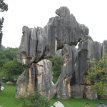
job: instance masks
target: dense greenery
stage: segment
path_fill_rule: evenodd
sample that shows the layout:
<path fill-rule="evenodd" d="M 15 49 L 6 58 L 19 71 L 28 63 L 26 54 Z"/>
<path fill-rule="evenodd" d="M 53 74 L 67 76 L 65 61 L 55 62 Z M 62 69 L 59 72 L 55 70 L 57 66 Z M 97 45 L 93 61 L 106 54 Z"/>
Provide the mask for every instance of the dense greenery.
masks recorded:
<path fill-rule="evenodd" d="M 56 82 L 61 72 L 62 61 L 62 57 L 60 56 L 54 55 L 56 56 L 54 56 L 50 59 L 52 62 L 52 68 L 53 80 L 54 84 Z"/>
<path fill-rule="evenodd" d="M 96 91 L 99 97 L 105 95 L 107 95 L 107 55 L 106 55 L 99 60 L 95 60 L 95 59 L 90 61 L 90 66 L 91 66 L 89 70 L 88 71 L 88 76 L 87 74 L 86 79 L 90 80 L 93 86 L 93 90 Z"/>
<path fill-rule="evenodd" d="M 7 48 L 1 51 L 0 52 L 0 76 L 3 77 L 4 77 L 8 80 L 12 80 L 12 81 L 16 80 L 19 75 L 20 74 L 21 74 L 23 70 L 23 66 L 17 62 L 17 58 L 15 57 L 17 57 L 17 53 L 18 49 L 16 48 Z"/>
<path fill-rule="evenodd" d="M 13 85 L 8 85 L 4 84 L 4 89 L 1 93 L 0 91 L 0 106 L 5 107 L 23 107 L 23 100 L 16 99 L 15 96 L 15 86 Z M 96 104 L 101 102 L 107 105 L 107 100 L 95 100 L 81 99 L 72 99 L 62 100 L 56 99 L 52 99 L 48 102 L 50 102 L 50 106 L 51 106 L 55 103 L 54 102 L 58 101 L 58 100 L 64 104 L 64 107 L 85 107 L 85 103 L 88 102 L 90 106 L 90 107 L 94 107 L 95 104 L 96 106 Z"/>
<path fill-rule="evenodd" d="M 42 96 L 39 92 L 35 92 L 35 94 L 32 94 L 27 97 L 23 99 L 22 98 L 23 103 L 23 107 L 49 107 L 49 101 L 46 97 Z"/>

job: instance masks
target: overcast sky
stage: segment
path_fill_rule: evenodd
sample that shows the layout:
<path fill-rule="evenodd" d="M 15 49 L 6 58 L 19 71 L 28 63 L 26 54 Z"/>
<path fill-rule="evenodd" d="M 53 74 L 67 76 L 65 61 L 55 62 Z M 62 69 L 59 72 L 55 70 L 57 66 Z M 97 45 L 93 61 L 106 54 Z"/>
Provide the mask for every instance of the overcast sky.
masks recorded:
<path fill-rule="evenodd" d="M 73 13 L 79 23 L 84 24 L 89 28 L 89 35 L 96 41 L 102 42 L 102 41 L 107 39 L 107 0 L 5 0 L 6 3 L 8 3 L 9 8 L 8 12 L 6 12 L 0 13 L 0 17 L 3 16 L 4 16 L 5 20 L 3 30 L 4 36 L 3 34 L 2 44 L 6 47 L 19 47 L 21 39 L 22 33 L 22 27 L 25 25 L 29 27 L 38 27 L 36 26 L 44 27 L 47 23 L 50 17 L 54 17 L 55 15 L 55 10 L 59 8 L 61 6 L 66 6 L 69 8 L 71 13 Z"/>

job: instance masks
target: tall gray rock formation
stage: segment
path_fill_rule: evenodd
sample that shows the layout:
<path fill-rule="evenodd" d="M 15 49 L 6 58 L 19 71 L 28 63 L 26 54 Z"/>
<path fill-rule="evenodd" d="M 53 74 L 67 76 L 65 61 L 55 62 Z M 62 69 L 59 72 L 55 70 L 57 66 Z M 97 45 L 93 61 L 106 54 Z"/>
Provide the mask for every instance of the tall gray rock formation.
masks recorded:
<path fill-rule="evenodd" d="M 71 83 L 72 85 L 74 81 L 70 81 L 74 78 L 75 72 L 74 68 L 75 69 L 74 65 L 75 67 L 76 53 L 77 55 L 75 46 L 71 46 L 67 44 L 65 44 L 63 50 L 62 48 L 62 53 L 63 61 L 62 70 L 57 82 L 57 88 L 56 86 L 57 91 L 56 89 L 58 97 L 59 98 L 70 98 L 71 96 Z"/>
<path fill-rule="evenodd" d="M 104 41 L 103 44 L 93 41 L 91 37 L 89 35 L 89 30 L 85 25 L 77 23 L 76 19 L 73 14 L 72 15 L 67 7 L 61 7 L 54 12 L 56 12 L 56 16 L 49 19 L 49 21 L 45 27 L 43 28 L 38 27 L 36 28 L 29 28 L 26 26 L 23 27 L 22 32 L 23 33 L 21 42 L 19 47 L 18 56 L 18 61 L 27 67 L 23 73 L 19 77 L 17 81 L 17 89 L 16 96 L 19 97 L 26 96 L 31 93 L 33 93 L 36 91 L 40 91 L 41 94 L 46 96 L 50 98 L 56 95 L 60 98 L 68 98 L 72 97 L 77 98 L 83 98 L 85 93 L 85 95 L 88 99 L 90 95 L 91 97 L 89 98 L 94 99 L 96 94 L 96 93 L 91 92 L 91 88 L 90 84 L 89 84 L 84 81 L 84 77 L 87 72 L 88 68 L 89 70 L 90 65 L 88 61 L 94 58 L 94 59 L 99 60 L 107 51 L 107 41 Z M 63 64 L 61 69 L 61 73 L 55 85 L 52 81 L 52 64 L 50 60 L 50 57 L 54 56 L 55 54 L 62 57 L 63 59 Z M 75 48 L 78 43 L 78 49 Z"/>

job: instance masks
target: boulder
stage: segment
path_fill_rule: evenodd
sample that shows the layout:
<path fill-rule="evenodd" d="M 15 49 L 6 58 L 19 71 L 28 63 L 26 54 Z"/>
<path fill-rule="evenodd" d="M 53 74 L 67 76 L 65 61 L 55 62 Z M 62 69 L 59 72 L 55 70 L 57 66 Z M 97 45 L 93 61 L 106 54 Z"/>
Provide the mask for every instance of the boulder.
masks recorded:
<path fill-rule="evenodd" d="M 53 103 L 54 107 L 64 107 L 64 105 L 59 101 L 55 102 L 54 105 Z"/>

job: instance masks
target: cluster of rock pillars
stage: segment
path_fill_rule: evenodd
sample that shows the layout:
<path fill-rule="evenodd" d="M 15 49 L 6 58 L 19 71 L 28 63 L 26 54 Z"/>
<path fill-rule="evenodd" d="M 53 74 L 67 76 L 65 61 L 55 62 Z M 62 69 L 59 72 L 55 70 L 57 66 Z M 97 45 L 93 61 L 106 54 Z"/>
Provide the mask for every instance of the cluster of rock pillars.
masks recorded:
<path fill-rule="evenodd" d="M 51 97 L 56 96 L 59 98 L 63 98 L 64 99 L 72 97 L 75 98 L 81 98 L 85 97 L 91 99 L 96 99 L 97 97 L 96 93 L 91 90 L 91 86 L 90 82 L 84 80 L 84 76 L 89 68 L 89 65 L 88 60 L 93 58 L 97 60 L 99 60 L 107 51 L 107 40 L 102 43 L 95 41 L 89 36 L 89 30 L 85 25 L 81 24 L 78 23 L 74 15 L 70 13 L 69 9 L 66 7 L 61 7 L 55 11 L 56 15 L 55 17 L 50 18 L 48 23 L 47 24 L 44 28 L 39 27 L 35 28 L 29 28 L 26 26 L 23 27 L 22 32 L 23 33 L 18 53 L 18 62 L 19 62 L 26 66 L 25 70 L 24 71 L 19 77 L 17 81 L 16 90 L 16 96 L 17 98 L 21 97 L 26 96 L 35 92 L 36 91 L 38 91 L 43 95 L 49 98 L 53 98 Z M 56 83 L 53 83 L 52 78 L 52 63 L 49 59 L 54 55 L 58 55 L 62 57 L 63 60 L 63 64 L 61 69 L 61 73 Z"/>

